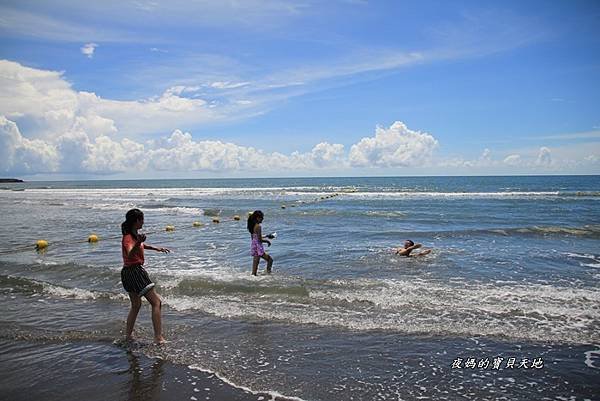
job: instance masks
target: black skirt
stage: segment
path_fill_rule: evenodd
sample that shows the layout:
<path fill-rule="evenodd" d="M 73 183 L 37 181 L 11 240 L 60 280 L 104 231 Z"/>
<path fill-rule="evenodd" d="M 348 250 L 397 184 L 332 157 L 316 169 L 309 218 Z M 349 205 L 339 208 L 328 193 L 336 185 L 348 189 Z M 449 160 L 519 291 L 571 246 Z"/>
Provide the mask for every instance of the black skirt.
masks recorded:
<path fill-rule="evenodd" d="M 142 265 L 135 265 L 133 266 L 124 266 L 121 271 L 121 278 L 124 289 L 128 292 L 132 292 L 142 296 L 152 289 L 156 285 L 149 278 L 148 274 Z"/>

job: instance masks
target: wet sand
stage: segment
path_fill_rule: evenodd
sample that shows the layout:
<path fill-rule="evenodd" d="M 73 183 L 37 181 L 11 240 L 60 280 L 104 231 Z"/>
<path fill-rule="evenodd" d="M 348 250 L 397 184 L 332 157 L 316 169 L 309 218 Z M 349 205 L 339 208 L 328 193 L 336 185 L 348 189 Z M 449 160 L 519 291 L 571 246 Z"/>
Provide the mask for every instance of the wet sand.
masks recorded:
<path fill-rule="evenodd" d="M 42 343 L 7 340 L 2 339 L 0 343 L 0 388 L 3 400 L 11 401 L 28 400 L 87 400 L 91 401 L 120 400 L 139 401 L 164 400 L 233 400 L 262 400 L 273 399 L 272 395 L 264 393 L 254 394 L 248 391 L 228 385 L 213 374 L 175 365 L 160 359 L 152 359 L 142 356 L 138 352 L 110 343 L 81 342 L 61 343 Z M 284 400 L 276 396 L 275 400 Z"/>

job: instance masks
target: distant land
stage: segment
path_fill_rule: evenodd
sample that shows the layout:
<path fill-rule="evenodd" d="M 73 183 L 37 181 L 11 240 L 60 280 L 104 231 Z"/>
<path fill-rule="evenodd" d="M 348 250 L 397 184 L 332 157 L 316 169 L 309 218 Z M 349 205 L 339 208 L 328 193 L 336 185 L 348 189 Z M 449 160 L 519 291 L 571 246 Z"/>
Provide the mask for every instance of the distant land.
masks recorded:
<path fill-rule="evenodd" d="M 17 183 L 24 182 L 23 180 L 11 178 L 0 178 L 0 183 Z"/>

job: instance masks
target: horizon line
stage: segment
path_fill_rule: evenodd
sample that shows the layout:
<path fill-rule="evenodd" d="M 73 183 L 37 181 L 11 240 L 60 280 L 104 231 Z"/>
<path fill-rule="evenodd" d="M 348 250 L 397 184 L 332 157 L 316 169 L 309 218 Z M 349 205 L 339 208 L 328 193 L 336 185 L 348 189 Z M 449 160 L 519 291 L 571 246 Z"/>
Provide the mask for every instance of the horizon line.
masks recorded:
<path fill-rule="evenodd" d="M 37 179 L 28 180 L 10 177 L 0 177 L 0 180 L 20 179 L 23 182 L 6 182 L 2 184 L 17 184 L 31 182 L 54 182 L 77 181 L 143 181 L 186 180 L 190 181 L 195 180 L 233 180 L 256 179 L 325 179 L 348 178 L 421 178 L 468 177 L 536 177 L 564 177 L 569 176 L 578 177 L 576 176 L 587 177 L 600 176 L 600 174 L 500 174 L 478 175 L 450 175 L 396 175 L 352 176 L 297 176 L 275 177 L 230 177 L 174 178 L 148 178 L 100 179 L 96 178 L 76 179 L 45 179 L 35 180 Z"/>

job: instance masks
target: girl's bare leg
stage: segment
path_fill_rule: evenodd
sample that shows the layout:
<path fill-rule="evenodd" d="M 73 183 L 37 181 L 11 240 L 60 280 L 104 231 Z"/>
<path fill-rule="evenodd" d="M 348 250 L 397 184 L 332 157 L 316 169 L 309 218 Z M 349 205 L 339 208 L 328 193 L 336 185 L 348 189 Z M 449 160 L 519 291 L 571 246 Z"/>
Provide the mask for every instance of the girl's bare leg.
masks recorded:
<path fill-rule="evenodd" d="M 166 342 L 162 334 L 161 309 L 161 297 L 152 289 L 144 295 L 151 305 L 152 309 L 151 313 L 154 331 L 155 344 L 161 344 Z"/>
<path fill-rule="evenodd" d="M 272 270 L 273 258 L 269 255 L 266 253 L 262 255 L 262 258 L 266 260 L 267 262 L 266 272 L 270 274 Z"/>
<path fill-rule="evenodd" d="M 258 267 L 260 259 L 260 257 L 258 256 L 254 256 L 253 259 L 252 271 L 252 275 L 256 276 L 257 274 Z"/>
<path fill-rule="evenodd" d="M 127 320 L 126 331 L 126 340 L 132 340 L 133 338 L 132 334 L 136 319 L 141 306 L 141 299 L 138 294 L 132 292 L 128 292 L 131 303 L 131 308 L 128 314 Z"/>

